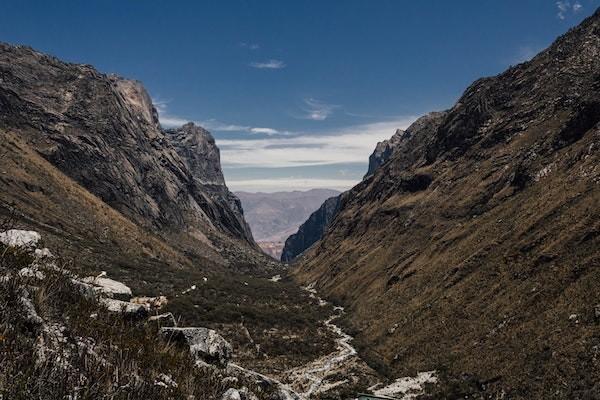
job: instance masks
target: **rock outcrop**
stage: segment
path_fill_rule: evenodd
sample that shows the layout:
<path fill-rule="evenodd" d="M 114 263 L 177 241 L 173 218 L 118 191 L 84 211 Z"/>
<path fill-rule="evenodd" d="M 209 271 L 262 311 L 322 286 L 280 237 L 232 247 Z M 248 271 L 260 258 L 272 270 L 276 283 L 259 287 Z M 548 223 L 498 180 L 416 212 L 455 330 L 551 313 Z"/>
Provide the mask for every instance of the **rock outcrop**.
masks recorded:
<path fill-rule="evenodd" d="M 13 229 L 0 233 L 0 242 L 8 246 L 30 248 L 34 248 L 41 239 L 41 235 L 37 232 L 33 231 L 17 230 Z"/>
<path fill-rule="evenodd" d="M 451 109 L 435 118 L 407 129 L 411 134 L 374 173 L 347 193 L 333 222 L 322 239 L 306 252 L 295 272 L 301 283 L 316 283 L 321 293 L 344 304 L 349 312 L 349 323 L 355 328 L 357 346 L 365 358 L 374 360 L 394 376 L 406 376 L 417 371 L 444 368 L 454 385 L 468 385 L 473 392 L 486 391 L 481 397 L 532 398 L 577 398 L 599 396 L 593 381 L 600 371 L 591 347 L 600 345 L 588 335 L 598 329 L 592 310 L 600 292 L 600 219 L 600 10 L 530 61 L 510 68 L 500 75 L 475 81 Z"/>
<path fill-rule="evenodd" d="M 377 144 L 375 149 L 369 158 L 368 170 L 365 177 L 371 176 L 375 171 L 378 168 L 388 160 L 391 156 L 397 144 L 402 141 L 403 137 L 407 135 L 406 131 L 399 129 L 397 129 L 393 136 L 389 139 L 378 143 Z"/>

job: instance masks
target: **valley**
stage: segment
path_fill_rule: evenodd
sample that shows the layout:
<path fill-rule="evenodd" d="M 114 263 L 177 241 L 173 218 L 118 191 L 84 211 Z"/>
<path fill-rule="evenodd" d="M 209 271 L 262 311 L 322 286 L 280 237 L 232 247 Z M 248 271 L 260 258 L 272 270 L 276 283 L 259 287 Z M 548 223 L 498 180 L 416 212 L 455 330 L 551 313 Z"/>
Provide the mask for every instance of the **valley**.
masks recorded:
<path fill-rule="evenodd" d="M 324 122 L 332 115 L 366 119 L 373 118 L 308 97 L 303 103 L 303 114 L 288 113 L 304 129 L 323 122 L 322 131 L 309 134 L 254 125 L 226 124 L 209 117 L 186 122 L 167 111 L 167 101 L 152 97 L 140 81 L 102 72 L 89 64 L 68 62 L 26 46 L 0 42 L 0 399 L 297 400 L 600 399 L 600 36 L 600 8 L 538 53 L 494 76 L 476 79 L 447 110 L 428 112 L 417 118 L 358 124 L 338 130 Z M 249 193 L 228 188 L 224 171 L 246 172 L 253 183 L 333 182 L 337 179 L 309 180 L 272 171 L 285 166 L 293 172 L 315 170 L 357 184 L 345 191 L 320 189 Z M 252 73 L 275 73 L 288 67 L 274 60 L 245 63 Z M 354 159 L 367 142 L 372 155 L 359 164 Z M 261 47 L 244 42 L 235 49 L 257 54 Z M 272 165 L 256 164 L 256 157 L 275 154 Z M 384 140 L 371 144 L 379 129 L 391 127 Z M 333 148 L 340 150 L 328 161 L 323 155 Z M 274 179 L 256 178 L 268 172 Z M 290 142 L 298 152 L 289 155 Z"/>

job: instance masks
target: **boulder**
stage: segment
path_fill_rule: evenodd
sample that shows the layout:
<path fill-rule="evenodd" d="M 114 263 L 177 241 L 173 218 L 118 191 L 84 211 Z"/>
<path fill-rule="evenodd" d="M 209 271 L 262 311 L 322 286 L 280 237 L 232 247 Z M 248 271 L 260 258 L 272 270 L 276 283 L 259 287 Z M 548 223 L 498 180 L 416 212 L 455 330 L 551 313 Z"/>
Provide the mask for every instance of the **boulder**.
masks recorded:
<path fill-rule="evenodd" d="M 46 279 L 45 278 L 45 274 L 41 271 L 38 269 L 34 267 L 23 267 L 17 274 L 21 277 L 30 278 L 34 278 L 40 280 Z"/>
<path fill-rule="evenodd" d="M 190 352 L 197 361 L 207 362 L 222 367 L 226 367 L 232 353 L 232 347 L 223 337 L 213 330 L 201 327 L 188 327 L 184 328 L 170 327 L 162 327 L 159 332 L 163 339 L 189 346 Z"/>
<path fill-rule="evenodd" d="M 166 388 L 176 388 L 179 386 L 178 385 L 173 379 L 170 375 L 168 375 L 161 373 L 156 378 L 154 382 L 155 387 L 156 386 L 160 386 Z"/>
<path fill-rule="evenodd" d="M 105 298 L 101 298 L 99 303 L 103 305 L 111 312 L 116 312 L 125 314 L 126 316 L 143 318 L 147 316 L 148 310 L 142 305 L 115 299 Z"/>
<path fill-rule="evenodd" d="M 17 230 L 13 229 L 0 233 L 0 242 L 8 246 L 16 247 L 20 247 L 24 248 L 31 249 L 35 248 L 38 243 L 41 239 L 41 235 L 35 231 Z"/>
<path fill-rule="evenodd" d="M 43 248 L 41 249 L 35 249 L 34 254 L 36 258 L 40 259 L 53 258 L 54 256 L 51 251 L 47 248 Z"/>
<path fill-rule="evenodd" d="M 93 286 L 95 291 L 101 295 L 107 297 L 114 298 L 120 300 L 129 301 L 132 296 L 132 292 L 130 288 L 124 284 L 118 281 L 100 276 L 95 277 L 87 277 L 81 280 L 82 282 Z"/>

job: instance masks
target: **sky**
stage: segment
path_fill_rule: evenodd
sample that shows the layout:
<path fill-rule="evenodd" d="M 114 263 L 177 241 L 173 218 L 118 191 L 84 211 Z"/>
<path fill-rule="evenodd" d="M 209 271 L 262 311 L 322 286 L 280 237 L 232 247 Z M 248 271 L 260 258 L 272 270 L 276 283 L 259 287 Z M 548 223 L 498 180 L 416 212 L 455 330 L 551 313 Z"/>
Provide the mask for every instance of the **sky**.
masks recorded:
<path fill-rule="evenodd" d="M 152 97 L 164 127 L 173 127 L 192 120 L 210 130 L 216 139 L 227 184 L 233 190 L 259 191 L 304 190 L 318 187 L 346 190 L 361 180 L 367 169 L 368 156 L 377 144 L 425 113 L 450 108 L 474 79 L 500 73 L 508 67 L 527 60 L 598 8 L 600 0 L 473 0 L 453 1 L 331 0 L 261 1 L 257 0 L 173 1 L 150 0 L 54 1 L 2 0 L 0 15 L 0 41 L 28 46 L 70 62 L 92 64 L 100 71 L 142 81 Z"/>

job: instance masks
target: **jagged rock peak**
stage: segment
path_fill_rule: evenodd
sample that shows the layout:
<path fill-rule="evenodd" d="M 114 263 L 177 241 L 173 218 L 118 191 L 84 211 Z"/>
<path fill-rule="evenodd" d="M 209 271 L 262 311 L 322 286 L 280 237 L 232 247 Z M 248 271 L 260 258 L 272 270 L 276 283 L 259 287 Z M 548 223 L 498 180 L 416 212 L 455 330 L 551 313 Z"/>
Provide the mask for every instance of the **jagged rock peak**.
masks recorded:
<path fill-rule="evenodd" d="M 372 175 L 376 169 L 380 167 L 384 163 L 388 160 L 397 144 L 401 142 L 403 138 L 408 132 L 401 129 L 397 129 L 394 134 L 391 138 L 377 143 L 376 148 L 370 156 L 368 170 L 365 178 Z"/>
<path fill-rule="evenodd" d="M 204 185 L 208 184 L 215 185 L 225 185 L 225 182 L 220 163 L 220 153 L 213 136 L 206 129 L 191 122 L 190 122 L 178 128 L 168 129 L 165 131 L 171 143 L 179 155 L 183 158 L 187 165 L 195 180 Z"/>

